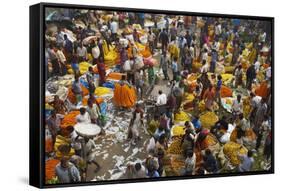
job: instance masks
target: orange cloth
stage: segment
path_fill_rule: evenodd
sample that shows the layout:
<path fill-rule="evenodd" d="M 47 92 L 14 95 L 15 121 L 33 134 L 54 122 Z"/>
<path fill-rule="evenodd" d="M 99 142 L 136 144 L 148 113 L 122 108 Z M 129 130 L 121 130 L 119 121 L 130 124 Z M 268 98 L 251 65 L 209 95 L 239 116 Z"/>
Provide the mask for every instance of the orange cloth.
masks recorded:
<path fill-rule="evenodd" d="M 120 107 L 124 107 L 129 108 L 135 105 L 136 100 L 137 100 L 135 88 L 133 87 L 128 87 L 130 86 L 126 84 L 122 85 L 120 83 L 116 83 L 115 86 L 114 92 L 114 96 L 113 99 L 115 104 Z"/>
<path fill-rule="evenodd" d="M 256 95 L 261 96 L 259 97 L 266 98 L 268 96 L 269 92 L 269 90 L 267 86 L 268 85 L 266 81 L 263 81 L 260 85 L 255 91 Z"/>

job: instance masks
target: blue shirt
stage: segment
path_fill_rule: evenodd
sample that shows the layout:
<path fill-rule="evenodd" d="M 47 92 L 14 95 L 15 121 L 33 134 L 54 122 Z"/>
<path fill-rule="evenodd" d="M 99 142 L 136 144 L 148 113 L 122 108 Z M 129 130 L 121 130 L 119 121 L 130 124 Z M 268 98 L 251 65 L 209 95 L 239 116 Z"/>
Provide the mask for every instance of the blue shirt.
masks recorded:
<path fill-rule="evenodd" d="M 172 68 L 173 72 L 178 72 L 178 66 L 176 62 L 172 62 Z"/>
<path fill-rule="evenodd" d="M 218 58 L 218 54 L 215 52 L 213 52 L 211 58 L 211 62 L 215 63 L 216 62 Z"/>
<path fill-rule="evenodd" d="M 148 172 L 147 174 L 150 178 L 159 177 L 161 176 L 159 175 L 158 171 L 154 170 L 156 171 L 154 171 L 151 173 Z"/>
<path fill-rule="evenodd" d="M 68 53 L 72 53 L 73 49 L 73 45 L 71 41 L 68 39 L 66 39 L 65 42 L 65 48 Z"/>
<path fill-rule="evenodd" d="M 79 94 L 82 93 L 82 89 L 79 82 L 80 81 L 76 82 L 74 81 L 72 85 L 72 89 L 75 94 Z"/>
<path fill-rule="evenodd" d="M 222 80 L 218 80 L 217 85 L 217 90 L 220 90 L 222 85 Z"/>
<path fill-rule="evenodd" d="M 198 119 L 194 119 L 193 118 L 192 123 L 194 127 L 194 128 L 199 129 L 197 128 L 201 128 L 201 123 L 199 119 L 197 120 Z"/>

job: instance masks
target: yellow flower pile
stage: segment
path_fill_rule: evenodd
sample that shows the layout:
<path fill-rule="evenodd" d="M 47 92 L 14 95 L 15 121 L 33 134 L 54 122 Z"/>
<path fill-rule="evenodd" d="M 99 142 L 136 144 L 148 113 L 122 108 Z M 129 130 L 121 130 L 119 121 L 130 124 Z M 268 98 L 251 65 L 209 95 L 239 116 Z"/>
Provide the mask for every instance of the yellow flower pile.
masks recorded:
<path fill-rule="evenodd" d="M 230 159 L 231 164 L 235 165 L 236 166 L 240 164 L 241 162 L 238 155 L 243 155 L 247 154 L 248 151 L 247 150 L 245 147 L 237 143 L 233 142 L 229 142 L 224 145 L 223 150 L 224 154 Z"/>
<path fill-rule="evenodd" d="M 223 83 L 225 84 L 229 84 L 233 79 L 235 77 L 231 74 L 221 74 Z"/>
<path fill-rule="evenodd" d="M 95 95 L 98 96 L 102 96 L 106 94 L 110 94 L 112 92 L 110 88 L 102 87 L 97 87 L 95 90 Z"/>
<path fill-rule="evenodd" d="M 182 111 L 181 111 L 175 114 L 175 121 L 176 123 L 181 122 L 183 122 L 190 121 L 190 117 L 188 116 L 186 112 Z"/>
<path fill-rule="evenodd" d="M 187 94 L 186 98 L 187 102 L 190 102 L 194 100 L 194 95 L 192 94 Z"/>
<path fill-rule="evenodd" d="M 92 66 L 90 63 L 86 62 L 83 62 L 79 63 L 79 68 L 80 74 L 85 74 L 88 70 L 89 67 Z"/>
<path fill-rule="evenodd" d="M 197 79 L 197 75 L 195 74 L 190 74 L 187 79 L 189 83 L 190 82 L 198 80 Z"/>
<path fill-rule="evenodd" d="M 182 154 L 183 152 L 183 150 L 181 148 L 181 139 L 179 138 L 180 139 L 175 139 L 168 148 L 167 153 L 172 154 Z"/>
<path fill-rule="evenodd" d="M 206 110 L 205 104 L 204 100 L 203 100 L 199 102 L 199 106 L 198 107 L 200 112 L 202 112 Z"/>
<path fill-rule="evenodd" d="M 175 126 L 172 128 L 172 132 L 173 136 L 181 136 L 185 134 L 185 127 L 183 126 Z"/>
<path fill-rule="evenodd" d="M 207 112 L 203 114 L 200 117 L 200 122 L 201 120 L 202 127 L 207 128 L 211 128 L 211 126 L 212 126 L 219 120 L 217 115 L 213 112 Z"/>

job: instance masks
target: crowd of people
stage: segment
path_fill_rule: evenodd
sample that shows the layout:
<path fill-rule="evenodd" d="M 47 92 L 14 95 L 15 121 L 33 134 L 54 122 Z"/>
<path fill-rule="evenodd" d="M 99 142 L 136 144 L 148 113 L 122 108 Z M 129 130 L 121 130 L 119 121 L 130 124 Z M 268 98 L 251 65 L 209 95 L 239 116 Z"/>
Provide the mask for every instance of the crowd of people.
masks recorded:
<path fill-rule="evenodd" d="M 153 178 L 157 177 L 199 175 L 232 172 L 242 172 L 267 170 L 271 169 L 272 136 L 271 132 L 272 108 L 271 81 L 272 77 L 271 66 L 272 62 L 271 51 L 271 27 L 268 21 L 207 17 L 153 14 L 126 12 L 101 11 L 66 9 L 47 10 L 46 22 L 45 45 L 46 108 L 46 183 L 69 183 L 87 180 L 87 167 L 94 163 L 96 168 L 93 173 L 97 173 L 103 167 L 94 157 L 95 142 L 93 137 L 81 136 L 75 129 L 75 124 L 97 124 L 101 129 L 100 137 L 106 136 L 105 125 L 107 118 L 102 104 L 112 101 L 115 110 L 130 113 L 131 118 L 127 130 L 127 140 L 133 147 L 147 139 L 145 146 L 146 156 L 141 162 L 129 162 L 122 178 Z M 70 83 L 60 85 L 65 88 L 52 90 L 53 86 L 48 86 L 50 81 L 55 82 L 68 76 Z M 110 91 L 113 99 L 106 99 L 98 94 L 98 90 Z M 145 136 L 141 130 L 145 129 Z"/>

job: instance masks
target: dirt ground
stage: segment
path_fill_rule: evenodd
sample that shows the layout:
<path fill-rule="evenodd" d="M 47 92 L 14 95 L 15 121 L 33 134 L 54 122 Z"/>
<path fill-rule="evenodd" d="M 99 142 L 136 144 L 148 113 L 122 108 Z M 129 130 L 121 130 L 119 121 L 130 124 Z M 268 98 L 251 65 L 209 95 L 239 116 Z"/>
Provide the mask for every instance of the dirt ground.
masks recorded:
<path fill-rule="evenodd" d="M 132 115 L 132 110 L 126 111 L 120 111 L 113 106 L 112 111 L 109 111 L 108 119 L 107 124 L 105 127 L 106 135 L 101 135 L 95 138 L 96 148 L 96 161 L 100 164 L 101 168 L 98 172 L 95 173 L 96 166 L 93 164 L 89 164 L 87 172 L 87 181 L 98 180 L 102 180 L 126 178 L 122 175 L 125 171 L 126 166 L 128 162 L 142 161 L 143 162 L 147 156 L 146 150 L 146 146 L 149 142 L 150 136 L 145 130 L 146 126 L 146 122 L 144 127 L 139 130 L 141 139 L 137 143 L 136 145 L 132 145 L 131 141 L 127 140 L 127 134 L 129 121 Z M 158 93 L 160 89 L 167 95 L 170 89 L 169 81 L 160 80 L 158 84 L 154 88 L 151 93 L 152 97 L 157 97 Z M 158 61 L 160 57 L 158 53 L 154 56 Z M 159 71 L 159 65 L 155 67 L 155 71 Z M 172 80 L 172 74 L 169 70 L 169 76 Z M 114 133 L 110 131 L 114 128 Z"/>

